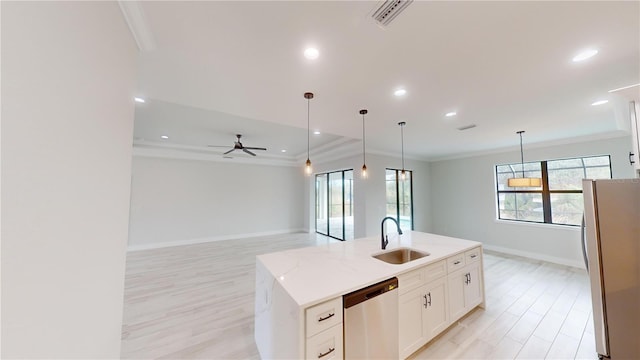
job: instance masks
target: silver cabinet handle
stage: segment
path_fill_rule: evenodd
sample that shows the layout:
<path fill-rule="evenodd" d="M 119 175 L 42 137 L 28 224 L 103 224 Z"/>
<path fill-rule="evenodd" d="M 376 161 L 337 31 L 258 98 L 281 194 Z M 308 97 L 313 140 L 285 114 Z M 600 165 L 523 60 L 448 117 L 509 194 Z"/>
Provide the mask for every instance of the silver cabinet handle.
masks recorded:
<path fill-rule="evenodd" d="M 318 320 L 318 322 L 320 322 L 328 319 L 334 316 L 336 314 L 334 313 L 330 313 L 329 315 L 323 318 L 324 317 L 320 317 Z"/>
<path fill-rule="evenodd" d="M 428 305 L 427 296 L 427 295 L 425 295 L 423 296 L 425 300 L 424 306 L 426 309 Z"/>
<path fill-rule="evenodd" d="M 320 353 L 318 356 L 318 358 L 321 358 L 331 353 L 335 350 L 335 348 L 331 348 L 325 353 Z"/>

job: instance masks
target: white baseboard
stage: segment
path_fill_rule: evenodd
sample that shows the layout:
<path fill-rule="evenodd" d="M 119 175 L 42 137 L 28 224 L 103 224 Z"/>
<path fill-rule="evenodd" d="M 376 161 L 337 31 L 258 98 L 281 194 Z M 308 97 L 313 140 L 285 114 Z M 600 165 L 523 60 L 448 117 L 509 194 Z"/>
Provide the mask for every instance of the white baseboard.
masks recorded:
<path fill-rule="evenodd" d="M 490 245 L 483 243 L 483 249 L 513 255 L 520 256 L 532 259 L 544 261 L 552 263 L 574 267 L 582 269 L 585 269 L 584 263 L 563 258 L 556 257 L 543 254 L 519 250 L 503 247 L 498 246 Z"/>
<path fill-rule="evenodd" d="M 147 244 L 129 245 L 128 244 L 127 251 L 136 251 L 154 249 L 177 246 L 197 244 L 217 241 L 232 240 L 236 239 L 258 237 L 292 233 L 301 232 L 305 232 L 305 229 L 287 229 L 285 230 L 280 230 L 261 232 L 238 234 L 216 236 L 201 238 L 182 240 L 164 242 Z"/>

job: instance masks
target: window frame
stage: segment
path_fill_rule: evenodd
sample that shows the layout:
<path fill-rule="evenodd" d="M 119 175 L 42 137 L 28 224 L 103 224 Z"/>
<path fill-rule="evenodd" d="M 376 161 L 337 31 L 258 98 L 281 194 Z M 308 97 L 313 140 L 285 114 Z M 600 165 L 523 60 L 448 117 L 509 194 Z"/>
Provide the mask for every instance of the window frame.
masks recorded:
<path fill-rule="evenodd" d="M 395 182 L 396 198 L 395 202 L 396 208 L 396 216 L 395 218 L 399 225 L 400 223 L 400 185 L 399 187 L 401 169 L 385 168 L 385 183 L 386 181 L 386 171 L 395 171 Z M 403 169 L 410 174 L 409 179 L 409 190 L 411 194 L 410 199 L 411 226 L 409 230 L 414 231 L 414 206 L 413 175 L 413 171 L 411 170 Z M 385 195 L 385 216 L 389 216 L 386 213 L 386 192 Z M 386 190 L 386 184 L 385 187 Z"/>
<path fill-rule="evenodd" d="M 608 157 L 609 176 L 613 178 L 611 162 L 611 155 L 593 155 L 588 156 L 576 157 L 529 162 L 524 164 L 540 163 L 540 167 L 542 182 L 542 189 L 538 190 L 500 190 L 498 167 L 503 166 L 509 166 L 516 165 L 516 163 L 510 164 L 503 164 L 495 165 L 495 180 L 497 220 L 504 221 L 509 221 L 529 223 L 579 227 L 579 224 L 570 224 L 553 222 L 551 201 L 551 194 L 583 194 L 582 190 L 575 189 L 565 190 L 551 190 L 549 184 L 549 175 L 548 162 L 554 161 L 571 160 L 581 160 L 583 167 L 569 167 L 558 170 L 575 169 L 583 169 L 584 179 L 586 178 L 586 170 L 589 168 L 602 168 L 606 166 L 602 165 L 592 165 L 588 166 L 584 164 L 584 159 L 591 158 L 604 157 Z M 518 219 L 511 219 L 501 218 L 500 211 L 500 194 L 522 194 L 525 193 L 541 194 L 543 211 L 543 221 L 526 220 Z"/>
<path fill-rule="evenodd" d="M 314 178 L 315 200 L 316 203 L 314 207 L 315 217 L 315 229 L 316 233 L 327 236 L 331 238 L 343 241 L 347 241 L 346 222 L 346 190 L 345 181 L 347 180 L 351 182 L 351 187 L 349 207 L 351 216 L 353 216 L 353 181 L 354 169 L 344 169 L 342 170 L 337 170 L 320 173 L 316 173 Z M 331 211 L 331 198 L 330 183 L 331 178 L 330 174 L 335 174 L 340 172 L 341 176 L 341 189 L 342 199 L 341 203 L 342 207 L 342 238 L 333 235 L 331 231 L 330 217 Z M 326 234 L 320 231 L 318 227 L 318 178 L 322 176 L 326 176 L 326 193 L 327 221 Z M 352 175 L 351 179 L 345 179 L 345 173 L 350 171 Z"/>

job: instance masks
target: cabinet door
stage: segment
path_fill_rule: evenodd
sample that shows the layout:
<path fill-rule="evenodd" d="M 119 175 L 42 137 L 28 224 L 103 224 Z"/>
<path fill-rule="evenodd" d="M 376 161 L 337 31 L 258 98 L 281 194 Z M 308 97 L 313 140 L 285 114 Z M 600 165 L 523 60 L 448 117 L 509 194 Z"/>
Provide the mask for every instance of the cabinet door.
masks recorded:
<path fill-rule="evenodd" d="M 425 291 L 426 293 L 422 299 L 426 301 L 426 306 L 424 309 L 424 322 L 423 326 L 427 342 L 437 335 L 447 327 L 449 318 L 448 316 L 447 291 L 447 281 L 446 276 L 427 284 Z"/>
<path fill-rule="evenodd" d="M 468 275 L 468 280 L 465 284 L 464 290 L 465 306 L 467 311 L 476 306 L 482 302 L 482 289 L 480 275 L 480 270 L 479 263 L 475 263 L 466 267 L 464 271 L 466 277 Z"/>
<path fill-rule="evenodd" d="M 426 336 L 423 325 L 423 319 L 424 299 L 425 289 L 423 285 L 418 288 L 399 296 L 399 346 L 400 358 L 406 358 L 426 342 Z"/>
<path fill-rule="evenodd" d="M 450 320 L 455 321 L 465 314 L 465 301 L 466 273 L 465 268 L 459 270 L 449 274 L 448 279 L 449 308 Z"/>

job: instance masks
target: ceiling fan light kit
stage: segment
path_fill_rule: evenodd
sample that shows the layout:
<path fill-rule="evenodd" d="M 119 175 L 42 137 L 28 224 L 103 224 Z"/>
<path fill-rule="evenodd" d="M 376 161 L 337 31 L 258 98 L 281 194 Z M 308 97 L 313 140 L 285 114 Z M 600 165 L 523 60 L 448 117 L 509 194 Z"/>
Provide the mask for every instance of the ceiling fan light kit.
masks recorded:
<path fill-rule="evenodd" d="M 305 165 L 305 171 L 306 175 L 311 175 L 312 171 L 312 168 L 310 158 L 310 122 L 309 118 L 310 108 L 310 99 L 313 99 L 314 95 L 314 94 L 310 92 L 306 92 L 305 94 L 304 92 L 304 98 L 307 99 L 307 131 L 308 135 L 307 140 L 307 159 Z"/>
<path fill-rule="evenodd" d="M 522 177 L 520 178 L 515 177 L 507 179 L 507 185 L 510 187 L 540 187 L 542 183 L 541 178 L 529 177 L 525 177 L 524 163 L 523 159 L 523 155 L 522 134 L 526 131 L 518 131 L 517 133 L 520 137 L 520 145 L 521 161 Z"/>

